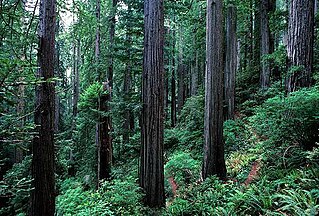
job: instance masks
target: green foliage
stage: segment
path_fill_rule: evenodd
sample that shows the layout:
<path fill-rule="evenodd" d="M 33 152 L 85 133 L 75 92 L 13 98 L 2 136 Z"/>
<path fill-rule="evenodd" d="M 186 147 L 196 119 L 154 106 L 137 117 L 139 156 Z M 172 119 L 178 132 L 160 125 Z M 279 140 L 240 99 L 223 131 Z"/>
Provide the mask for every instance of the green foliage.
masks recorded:
<path fill-rule="evenodd" d="M 32 181 L 30 173 L 31 161 L 31 156 L 26 156 L 22 162 L 14 164 L 13 168 L 9 170 L 0 182 L 0 195 L 2 198 L 7 197 L 8 199 L 8 206 L 1 209 L 0 211 L 0 215 L 26 215 L 29 205 L 29 201 L 31 190 L 31 183 Z"/>
<path fill-rule="evenodd" d="M 297 144 L 306 148 L 311 148 L 318 139 L 318 133 L 317 133 L 319 126 L 318 118 L 319 114 L 317 107 L 319 106 L 319 94 L 317 88 L 313 88 L 291 93 L 288 97 L 283 97 L 277 96 L 266 101 L 261 107 L 256 110 L 256 115 L 251 118 L 252 121 L 258 135 L 265 139 L 270 139 L 272 143 L 282 144 L 286 143 L 291 144 Z"/>
<path fill-rule="evenodd" d="M 226 153 L 237 150 L 242 149 L 246 147 L 249 140 L 251 134 L 250 134 L 248 129 L 245 125 L 243 121 L 239 119 L 240 120 L 228 120 L 224 122 L 224 131 L 225 149 Z"/>
<path fill-rule="evenodd" d="M 165 172 L 165 176 L 167 180 L 169 177 L 173 177 L 175 181 L 176 181 L 178 185 L 183 185 L 188 184 L 195 181 L 199 179 L 200 163 L 199 161 L 194 159 L 189 152 L 174 152 L 174 154 L 169 158 L 167 163 L 166 163 L 164 168 Z"/>
<path fill-rule="evenodd" d="M 80 113 L 81 111 L 83 112 L 90 118 L 95 117 L 95 119 L 98 119 L 98 114 L 105 115 L 107 115 L 104 113 L 99 111 L 98 108 L 99 99 L 102 94 L 107 94 L 107 92 L 103 90 L 103 85 L 100 83 L 96 82 L 91 85 L 82 93 L 80 97 L 79 105 Z"/>
<path fill-rule="evenodd" d="M 57 197 L 57 215 L 77 215 L 81 216 L 92 215 L 140 215 L 143 209 L 140 202 L 142 197 L 141 191 L 137 185 L 135 179 L 129 177 L 121 180 L 115 179 L 110 182 L 102 182 L 99 190 L 95 191 L 91 190 L 85 191 L 80 183 L 74 179 L 68 179 L 64 181 L 61 187 L 62 191 L 61 195 Z"/>
<path fill-rule="evenodd" d="M 183 108 L 179 117 L 179 122 L 178 127 L 181 128 L 189 130 L 187 131 L 202 130 L 204 126 L 204 111 L 205 103 L 204 94 L 202 91 L 201 93 L 196 96 L 195 96 L 188 98 Z"/>
<path fill-rule="evenodd" d="M 166 149 L 189 149 L 193 152 L 196 157 L 202 152 L 203 140 L 202 132 L 204 125 L 204 94 L 198 94 L 200 95 L 188 98 L 183 108 L 179 117 L 179 122 L 176 128 L 169 129 L 165 129 L 164 136 L 164 145 Z"/>

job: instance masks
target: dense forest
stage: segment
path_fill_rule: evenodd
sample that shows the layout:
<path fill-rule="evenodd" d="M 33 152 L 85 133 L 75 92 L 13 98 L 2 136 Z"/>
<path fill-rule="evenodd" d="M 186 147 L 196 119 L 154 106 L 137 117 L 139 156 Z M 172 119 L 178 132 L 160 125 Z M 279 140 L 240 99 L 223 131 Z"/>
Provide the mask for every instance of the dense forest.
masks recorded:
<path fill-rule="evenodd" d="M 0 0 L 0 215 L 64 216 L 73 215 L 91 216 L 118 215 L 308 215 L 315 216 L 319 214 L 319 28 L 318 0 L 71 0 Z"/>

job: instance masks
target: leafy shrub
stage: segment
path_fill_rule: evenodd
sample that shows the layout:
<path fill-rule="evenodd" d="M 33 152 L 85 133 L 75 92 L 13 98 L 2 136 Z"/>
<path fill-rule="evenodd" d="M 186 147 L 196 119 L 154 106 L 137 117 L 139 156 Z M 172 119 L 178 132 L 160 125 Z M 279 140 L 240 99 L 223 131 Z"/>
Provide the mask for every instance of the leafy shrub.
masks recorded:
<path fill-rule="evenodd" d="M 7 172 L 3 179 L 0 183 L 0 197 L 8 197 L 8 207 L 2 208 L 0 211 L 0 215 L 4 214 L 5 215 L 26 215 L 29 205 L 29 199 L 31 191 L 31 185 L 32 179 L 29 171 L 31 164 L 31 156 L 26 156 L 22 162 L 14 164 L 13 168 Z"/>
<path fill-rule="evenodd" d="M 63 192 L 60 196 L 57 197 L 57 215 L 77 215 L 81 216 L 92 215 L 140 215 L 143 209 L 140 202 L 142 197 L 139 187 L 136 185 L 135 180 L 131 178 L 129 178 L 122 180 L 113 180 L 110 182 L 103 182 L 98 191 L 84 191 L 81 184 L 73 179 L 69 179 L 64 181 L 61 187 Z"/>
<path fill-rule="evenodd" d="M 246 148 L 249 144 L 248 141 L 251 134 L 249 132 L 247 128 L 242 120 L 239 119 L 235 121 L 233 120 L 228 120 L 224 122 L 224 131 L 225 149 L 226 153 L 237 150 Z"/>
<path fill-rule="evenodd" d="M 169 159 L 165 166 L 165 175 L 168 179 L 170 177 L 174 177 L 174 178 L 178 184 L 188 184 L 195 181 L 199 178 L 200 162 L 197 160 L 193 159 L 190 153 L 188 152 L 181 152 L 177 151 L 179 152 L 173 154 Z"/>
<path fill-rule="evenodd" d="M 197 96 L 193 96 L 187 99 L 187 100 L 181 111 L 181 113 L 179 117 L 179 122 L 178 127 L 181 128 L 186 129 L 189 131 L 203 130 L 204 124 L 204 114 L 205 100 L 203 92 L 202 94 L 198 94 Z"/>
<path fill-rule="evenodd" d="M 319 123 L 318 119 L 319 113 L 318 106 L 319 108 L 319 92 L 317 88 L 312 88 L 310 89 L 305 89 L 292 93 L 286 97 L 277 96 L 268 100 L 260 107 L 256 109 L 256 115 L 251 118 L 252 121 L 258 135 L 265 139 L 270 139 L 272 143 L 276 143 L 280 145 L 285 143 L 292 144 L 297 144 L 307 149 L 309 149 L 314 146 L 319 137 L 318 131 L 319 127 Z"/>

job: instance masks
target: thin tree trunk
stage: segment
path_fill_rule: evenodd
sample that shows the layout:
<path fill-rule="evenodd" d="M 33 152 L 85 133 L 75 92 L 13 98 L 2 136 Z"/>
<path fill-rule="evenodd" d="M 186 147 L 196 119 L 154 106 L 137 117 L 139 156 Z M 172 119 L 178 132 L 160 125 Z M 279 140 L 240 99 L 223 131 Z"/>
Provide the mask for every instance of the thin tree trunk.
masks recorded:
<path fill-rule="evenodd" d="M 131 52 L 132 46 L 132 37 L 131 32 L 132 28 L 130 19 L 129 21 L 128 19 L 127 29 L 127 33 L 126 37 L 128 46 L 127 49 L 127 56 L 128 60 L 127 62 L 126 69 L 124 77 L 124 87 L 125 101 L 129 102 L 130 100 L 130 96 L 132 89 L 132 58 Z M 130 135 L 135 126 L 132 127 L 132 121 L 134 126 L 134 115 L 130 107 L 126 107 L 125 114 L 124 122 L 123 129 L 124 127 L 123 140 L 124 144 L 130 143 L 129 142 Z M 128 17 L 131 17 L 132 11 L 131 5 L 129 3 L 128 5 Z"/>
<path fill-rule="evenodd" d="M 198 89 L 198 52 L 196 49 L 195 53 L 194 62 L 192 63 L 191 80 L 191 96 L 193 96 L 197 95 Z"/>
<path fill-rule="evenodd" d="M 205 180 L 209 176 L 216 174 L 219 178 L 224 179 L 226 176 L 226 169 L 224 155 L 223 130 L 223 15 L 222 10 L 223 4 L 222 0 L 207 0 L 207 12 L 206 35 L 206 70 L 205 93 L 205 102 L 204 135 L 205 139 L 204 150 L 204 158 L 202 170 L 202 176 Z"/>
<path fill-rule="evenodd" d="M 100 9 L 101 11 L 100 6 L 101 8 L 100 4 L 101 4 L 100 0 L 96 0 L 96 9 L 95 13 L 97 22 L 96 32 L 95 39 L 95 61 L 96 67 L 97 81 L 100 81 L 101 79 L 101 73 L 99 67 L 100 69 L 99 63 L 100 65 Z"/>
<path fill-rule="evenodd" d="M 178 65 L 177 69 L 178 77 L 178 94 L 177 103 L 178 101 L 177 107 L 177 111 L 179 115 L 185 103 L 185 79 L 186 67 L 183 62 L 183 53 L 182 40 L 183 42 L 182 33 L 183 31 L 181 26 L 180 25 L 179 32 L 179 42 L 178 46 L 179 51 L 178 56 Z"/>
<path fill-rule="evenodd" d="M 236 32 L 237 20 L 237 13 L 235 5 L 229 5 L 227 11 L 226 34 L 226 53 L 225 76 L 225 93 L 226 111 L 227 109 L 226 115 L 226 119 L 234 119 L 235 105 L 235 79 L 237 67 L 237 36 Z"/>
<path fill-rule="evenodd" d="M 23 85 L 19 85 L 18 88 L 18 92 L 19 98 L 17 104 L 17 113 L 19 117 L 24 116 L 25 108 L 25 86 Z M 14 157 L 15 163 L 19 163 L 22 162 L 24 156 L 22 148 L 17 145 L 15 146 Z M 24 127 L 25 122 L 25 118 L 22 118 L 20 121 L 19 125 L 20 127 Z M 19 81 L 23 82 L 24 78 L 25 77 L 19 77 Z M 23 58 L 22 59 L 23 61 Z"/>
<path fill-rule="evenodd" d="M 171 127 L 175 127 L 176 125 L 176 87 L 175 68 L 176 70 L 175 59 L 175 54 L 176 34 L 174 29 L 172 32 L 172 49 L 171 64 L 172 70 L 171 68 L 172 73 L 171 82 Z M 175 16 L 174 19 L 175 21 Z"/>
<path fill-rule="evenodd" d="M 162 207 L 165 205 L 164 188 L 164 175 L 163 152 L 164 116 L 164 66 L 163 62 L 164 30 L 163 0 L 144 0 L 144 51 L 143 70 L 142 93 L 142 97 L 143 107 L 141 123 L 141 138 L 142 142 L 140 170 L 140 185 L 143 189 L 145 194 L 144 203 L 151 207 Z"/>
<path fill-rule="evenodd" d="M 55 124 L 54 122 L 55 128 L 55 133 L 57 133 L 59 132 L 60 116 L 60 98 L 59 94 L 56 94 L 55 101 Z M 60 42 L 56 43 L 55 62 L 55 72 L 56 70 L 55 76 L 59 78 L 62 78 L 62 76 L 60 73 Z M 56 34 L 58 37 L 59 32 L 60 24 L 59 18 L 57 21 L 56 30 Z M 57 85 L 62 85 L 63 87 L 63 83 L 61 84 L 58 80 Z"/>
<path fill-rule="evenodd" d="M 80 55 L 80 40 L 75 40 L 74 43 L 73 52 L 74 57 L 73 58 L 74 63 L 73 64 L 73 106 L 72 104 L 73 110 L 73 122 L 72 129 L 76 128 L 75 127 L 75 120 L 77 115 L 79 95 L 79 65 L 80 59 L 79 61 Z"/>
<path fill-rule="evenodd" d="M 113 154 L 113 150 L 111 133 L 112 129 L 111 118 L 110 114 L 102 114 L 100 118 L 98 129 L 98 163 L 98 180 L 110 179 L 111 175 L 112 160 Z M 109 58 L 108 72 L 106 82 L 103 82 L 103 88 L 105 93 L 100 96 L 99 105 L 99 111 L 106 113 L 110 112 L 110 103 L 112 99 L 111 94 L 112 96 L 113 78 L 113 51 L 114 47 L 115 25 L 115 20 L 116 8 L 117 0 L 112 0 L 112 8 L 110 20 L 110 26 L 109 35 L 110 39 L 109 46 L 110 51 Z"/>
<path fill-rule="evenodd" d="M 265 59 L 265 55 L 267 55 L 271 53 L 271 36 L 269 24 L 269 15 L 268 15 L 271 10 L 271 0 L 261 0 L 260 5 L 260 24 L 261 44 L 261 48 L 260 52 L 262 61 L 261 62 L 262 68 L 261 66 L 260 83 L 262 89 L 267 89 L 270 85 L 270 81 L 271 69 L 269 60 Z"/>
<path fill-rule="evenodd" d="M 185 75 L 186 69 L 185 71 L 186 66 L 183 64 L 181 60 L 179 60 L 178 69 L 177 67 L 178 77 L 178 98 L 177 111 L 180 115 L 180 113 L 184 105 L 185 101 L 185 91 L 186 93 L 185 86 L 186 88 L 185 79 Z"/>
<path fill-rule="evenodd" d="M 113 87 L 113 58 L 114 46 L 115 28 L 116 19 L 115 16 L 116 14 L 117 0 L 111 0 L 112 2 L 111 15 L 110 19 L 109 38 L 109 48 L 110 54 L 109 52 L 109 57 L 108 62 L 109 60 L 108 69 L 108 80 L 111 90 Z"/>
<path fill-rule="evenodd" d="M 258 6 L 259 6 L 261 0 L 253 0 L 252 3 L 251 7 L 252 9 L 251 20 L 252 38 L 251 37 L 252 56 L 253 62 L 252 60 L 251 70 L 253 70 L 256 75 L 260 76 L 261 70 L 261 60 L 260 56 L 261 50 L 261 22 L 261 14 L 260 14 Z M 258 80 L 254 80 L 254 82 L 258 82 Z"/>
<path fill-rule="evenodd" d="M 40 0 L 40 7 L 39 40 L 38 58 L 39 70 L 38 68 L 37 78 L 46 81 L 36 86 L 36 97 L 35 120 L 36 130 L 38 134 L 34 137 L 32 149 L 33 156 L 32 161 L 32 173 L 34 190 L 32 190 L 31 201 L 30 215 L 35 216 L 53 216 L 55 212 L 55 179 L 54 172 L 55 168 L 54 161 L 54 130 L 55 98 L 55 85 L 51 80 L 54 76 L 55 35 L 56 15 L 56 0 Z"/>
<path fill-rule="evenodd" d="M 288 78 L 286 84 L 286 90 L 289 92 L 297 91 L 296 90 L 301 87 L 309 87 L 311 84 L 311 77 L 313 70 L 313 56 L 314 34 L 314 0 L 292 0 L 289 7 L 289 16 L 288 39 L 288 43 L 287 50 L 290 68 L 289 74 L 292 74 Z"/>

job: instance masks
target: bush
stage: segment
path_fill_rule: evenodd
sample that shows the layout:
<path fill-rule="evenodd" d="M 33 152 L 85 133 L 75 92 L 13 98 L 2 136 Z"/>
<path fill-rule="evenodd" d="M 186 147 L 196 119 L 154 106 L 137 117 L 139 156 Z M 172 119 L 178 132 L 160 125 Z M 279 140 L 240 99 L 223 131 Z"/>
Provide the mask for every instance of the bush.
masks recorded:
<path fill-rule="evenodd" d="M 3 198 L 8 197 L 8 206 L 0 210 L 0 215 L 26 215 L 29 205 L 29 201 L 31 190 L 31 182 L 32 182 L 30 173 L 31 159 L 33 159 L 29 156 L 26 156 L 22 162 L 14 164 L 13 168 L 7 172 L 3 179 L 0 183 L 0 197 Z"/>
<path fill-rule="evenodd" d="M 251 119 L 258 135 L 264 139 L 268 139 L 273 143 L 280 145 L 288 143 L 289 144 L 297 144 L 306 149 L 311 149 L 315 144 L 319 137 L 318 131 L 319 127 L 319 123 L 318 119 L 319 113 L 318 106 L 319 108 L 319 93 L 318 88 L 312 88 L 310 89 L 305 89 L 292 93 L 286 97 L 277 96 L 268 100 L 258 108 L 256 110 L 256 114 Z"/>
<path fill-rule="evenodd" d="M 177 183 L 183 185 L 188 184 L 191 182 L 195 182 L 200 176 L 199 177 L 200 166 L 200 162 L 192 158 L 191 154 L 188 152 L 175 152 L 169 159 L 165 166 L 165 174 L 166 178 L 173 177 Z"/>
<path fill-rule="evenodd" d="M 122 180 L 113 180 L 110 182 L 103 182 L 98 191 L 84 191 L 81 184 L 74 179 L 68 179 L 64 181 L 61 187 L 63 192 L 60 196 L 57 197 L 57 202 L 56 209 L 57 215 L 77 215 L 81 216 L 92 215 L 140 215 L 143 209 L 141 203 L 142 195 L 139 188 L 136 184 L 134 179 L 130 178 Z"/>

